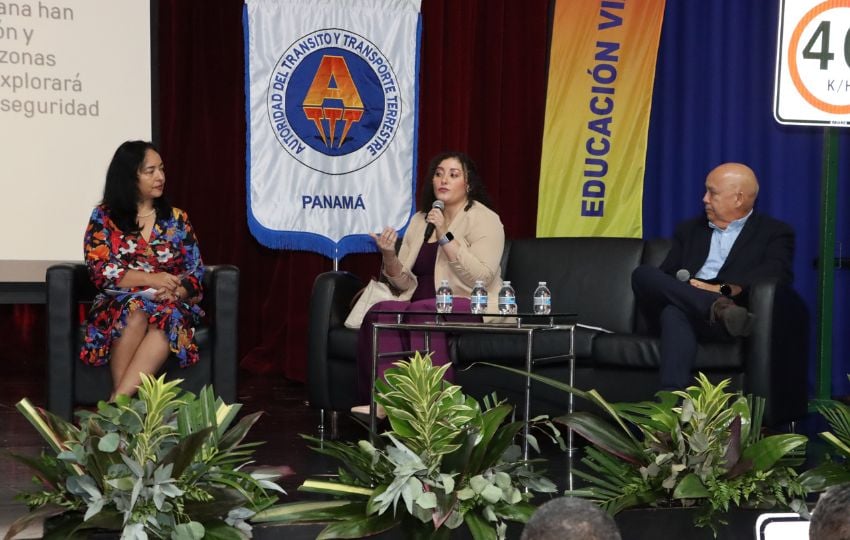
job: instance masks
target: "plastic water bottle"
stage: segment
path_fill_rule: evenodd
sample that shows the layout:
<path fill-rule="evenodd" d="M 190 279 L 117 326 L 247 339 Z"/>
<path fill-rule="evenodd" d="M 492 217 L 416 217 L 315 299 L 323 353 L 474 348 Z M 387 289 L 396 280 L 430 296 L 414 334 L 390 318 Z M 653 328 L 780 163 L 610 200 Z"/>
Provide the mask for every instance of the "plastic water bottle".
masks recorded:
<path fill-rule="evenodd" d="M 443 279 L 436 293 L 436 310 L 440 313 L 451 313 L 453 306 L 453 294 L 447 279 Z"/>
<path fill-rule="evenodd" d="M 534 313 L 540 315 L 548 315 L 551 311 L 551 293 L 545 281 L 540 281 L 537 288 L 535 290 L 533 296 Z"/>
<path fill-rule="evenodd" d="M 471 313 L 476 314 L 482 314 L 486 313 L 488 306 L 488 292 L 484 285 L 482 280 L 477 280 L 471 294 Z"/>
<path fill-rule="evenodd" d="M 498 309 L 500 314 L 517 314 L 517 309 L 515 291 L 511 285 L 511 281 L 503 281 L 503 285 L 499 292 L 498 301 Z"/>

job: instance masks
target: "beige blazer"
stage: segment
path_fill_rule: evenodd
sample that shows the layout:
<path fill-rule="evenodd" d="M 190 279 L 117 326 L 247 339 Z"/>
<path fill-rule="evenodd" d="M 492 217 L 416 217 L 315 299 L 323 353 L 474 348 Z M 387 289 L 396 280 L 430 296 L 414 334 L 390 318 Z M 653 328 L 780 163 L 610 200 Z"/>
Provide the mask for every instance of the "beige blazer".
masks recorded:
<path fill-rule="evenodd" d="M 499 265 L 504 248 L 504 228 L 497 214 L 482 204 L 474 202 L 469 210 L 461 212 L 450 225 L 449 230 L 453 235 L 458 248 L 457 261 L 449 262 L 442 248 L 438 248 L 435 266 L 434 287 L 438 289 L 441 279 L 448 279 L 454 296 L 470 297 L 476 280 L 482 280 L 489 293 L 488 312 L 498 312 L 497 305 L 498 292 L 502 284 Z M 396 277 L 385 276 L 399 290 L 415 289 L 418 284 L 417 278 L 411 271 L 424 240 L 423 238 L 426 225 L 423 212 L 417 212 L 412 218 L 404 236 L 398 257 L 402 265 L 402 272 Z"/>

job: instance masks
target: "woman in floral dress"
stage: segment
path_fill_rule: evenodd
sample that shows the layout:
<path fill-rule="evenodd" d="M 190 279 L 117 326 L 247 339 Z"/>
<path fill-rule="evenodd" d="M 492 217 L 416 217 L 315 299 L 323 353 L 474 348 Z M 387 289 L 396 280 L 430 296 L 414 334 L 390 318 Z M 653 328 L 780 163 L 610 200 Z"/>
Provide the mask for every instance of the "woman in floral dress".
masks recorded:
<path fill-rule="evenodd" d="M 85 340 L 80 356 L 83 362 L 97 366 L 109 363 L 113 382 L 112 401 L 118 394 L 133 395 L 144 373 L 154 375 L 173 352 L 182 368 L 198 362 L 198 353 L 193 331 L 203 313 L 198 305 L 202 295 L 201 281 L 204 269 L 194 232 L 184 211 L 170 205 L 163 195 L 165 180 L 164 167 L 159 153 L 150 142 L 128 140 L 117 149 L 108 169 L 102 203 L 94 209 L 85 234 L 84 253 L 90 276 L 99 291 L 90 311 Z"/>

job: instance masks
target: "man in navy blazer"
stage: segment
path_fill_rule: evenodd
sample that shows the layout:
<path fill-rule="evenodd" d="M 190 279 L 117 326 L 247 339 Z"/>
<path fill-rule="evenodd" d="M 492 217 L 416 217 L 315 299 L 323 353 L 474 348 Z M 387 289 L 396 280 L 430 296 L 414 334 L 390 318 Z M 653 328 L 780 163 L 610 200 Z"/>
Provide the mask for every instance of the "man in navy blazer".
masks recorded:
<path fill-rule="evenodd" d="M 643 265 L 632 273 L 632 285 L 639 306 L 661 333 L 661 387 L 666 390 L 684 388 L 689 385 L 699 340 L 729 340 L 748 335 L 752 329 L 753 317 L 746 309 L 748 287 L 757 280 L 773 279 L 783 282 L 791 282 L 794 245 L 794 232 L 787 224 L 753 211 L 759 188 L 755 174 L 748 166 L 738 163 L 725 163 L 712 170 L 705 181 L 706 191 L 703 200 L 706 215 L 682 223 L 676 228 L 670 252 L 659 268 Z"/>

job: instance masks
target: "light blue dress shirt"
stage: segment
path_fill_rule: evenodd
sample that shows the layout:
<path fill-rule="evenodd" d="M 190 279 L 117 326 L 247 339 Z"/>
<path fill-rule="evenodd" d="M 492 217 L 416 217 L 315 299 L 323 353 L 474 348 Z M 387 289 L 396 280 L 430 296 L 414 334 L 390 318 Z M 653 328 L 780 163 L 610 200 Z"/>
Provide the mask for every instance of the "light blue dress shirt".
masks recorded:
<path fill-rule="evenodd" d="M 710 245 L 710 250 L 708 256 L 701 269 L 696 273 L 695 277 L 702 280 L 709 280 L 715 278 L 725 262 L 731 249 L 753 211 L 751 210 L 746 216 L 732 222 L 723 230 L 709 221 L 709 225 L 713 230 Z"/>

